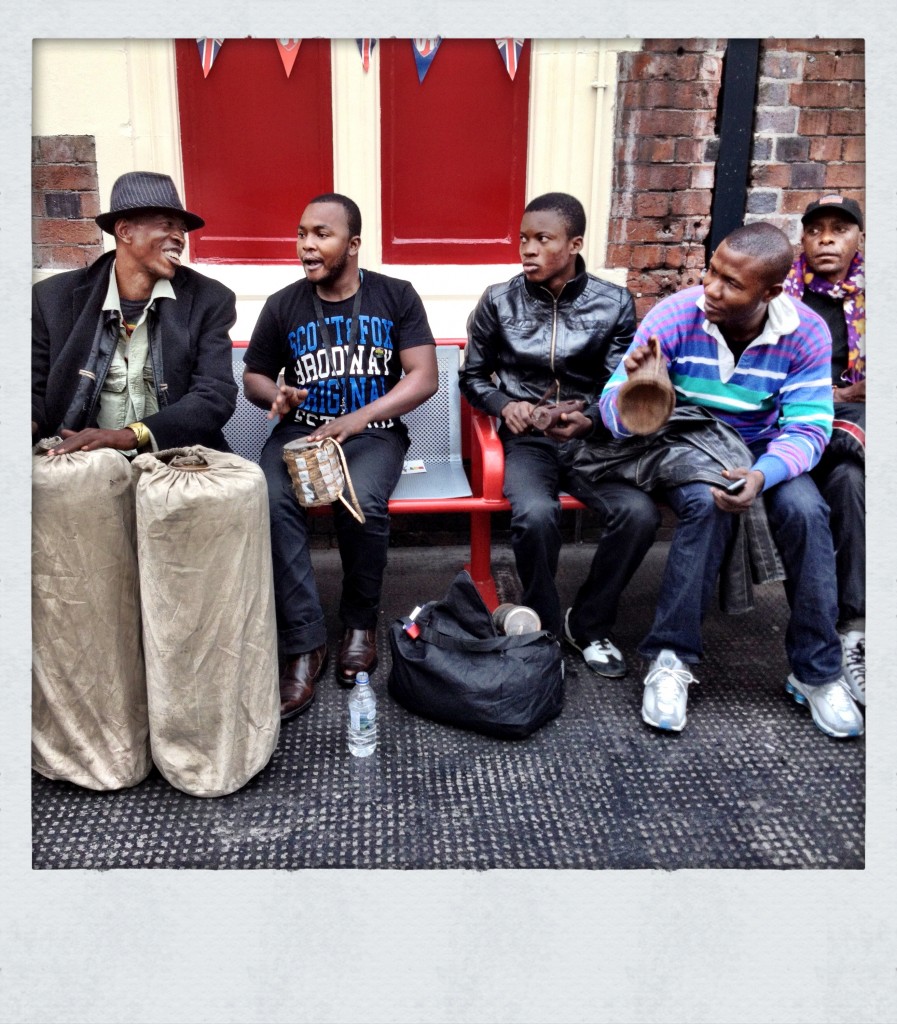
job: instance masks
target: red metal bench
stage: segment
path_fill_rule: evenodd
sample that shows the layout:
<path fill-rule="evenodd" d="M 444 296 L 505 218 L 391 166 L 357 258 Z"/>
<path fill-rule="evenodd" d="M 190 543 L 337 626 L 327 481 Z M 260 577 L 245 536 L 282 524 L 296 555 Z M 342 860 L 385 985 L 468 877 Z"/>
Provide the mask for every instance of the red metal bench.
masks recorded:
<path fill-rule="evenodd" d="M 469 487 L 458 488 L 471 492 L 454 496 L 393 497 L 389 501 L 390 514 L 462 513 L 470 516 L 470 560 L 466 566 L 487 606 L 493 610 L 499 602 L 491 566 L 491 518 L 494 513 L 509 511 L 510 505 L 502 492 L 504 469 L 504 453 L 492 417 L 470 407 L 457 389 L 457 374 L 450 385 L 444 388 L 442 379 L 440 392 L 408 417 L 413 419 L 412 434 L 441 442 L 460 422 L 460 449 Z M 237 409 L 224 431 L 233 451 L 255 461 L 272 426 L 264 411 L 252 405 L 244 396 L 242 386 L 242 358 L 247 342 L 235 342 L 234 347 L 234 373 L 239 389 Z M 561 506 L 566 509 L 583 509 L 583 504 L 568 495 L 561 495 Z M 449 345 L 460 350 L 465 344 L 465 339 L 441 339 L 436 343 L 444 351 Z M 442 378 L 446 360 L 440 359 Z M 414 442 L 408 455 L 414 455 Z M 398 492 L 405 490 L 400 483 Z"/>

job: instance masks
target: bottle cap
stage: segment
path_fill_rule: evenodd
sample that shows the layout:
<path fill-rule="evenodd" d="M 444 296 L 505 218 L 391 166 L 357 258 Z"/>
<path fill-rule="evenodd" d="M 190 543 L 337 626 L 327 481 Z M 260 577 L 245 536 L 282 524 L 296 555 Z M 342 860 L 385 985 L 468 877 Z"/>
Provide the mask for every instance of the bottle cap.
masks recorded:
<path fill-rule="evenodd" d="M 370 682 L 368 673 L 363 671 L 359 671 L 356 675 L 356 684 L 366 684 Z"/>

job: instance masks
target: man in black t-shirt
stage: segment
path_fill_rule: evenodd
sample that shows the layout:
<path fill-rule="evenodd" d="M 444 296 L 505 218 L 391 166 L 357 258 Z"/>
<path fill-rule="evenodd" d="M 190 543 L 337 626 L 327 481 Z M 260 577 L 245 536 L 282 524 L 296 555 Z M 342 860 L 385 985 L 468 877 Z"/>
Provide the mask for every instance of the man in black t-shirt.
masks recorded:
<path fill-rule="evenodd" d="M 366 520 L 360 525 L 338 501 L 333 507 L 344 578 L 339 611 L 344 630 L 338 654 L 337 680 L 351 686 L 358 671 L 372 672 L 377 663 L 376 625 L 389 539 L 388 500 L 400 476 L 408 443 L 407 430 L 399 417 L 426 401 L 438 388 L 438 374 L 434 342 L 420 298 L 410 283 L 358 268 L 361 216 L 354 201 L 332 192 L 312 199 L 299 220 L 297 248 L 306 276 L 269 297 L 262 310 L 245 356 L 244 389 L 248 399 L 279 419 L 259 458 L 268 484 L 279 649 L 285 665 L 280 680 L 282 719 L 304 711 L 314 698 L 315 686 L 327 663 L 327 634 L 310 558 L 307 513 L 296 500 L 281 449 L 297 437 L 317 441 L 331 436 L 343 446 L 352 483 Z"/>
<path fill-rule="evenodd" d="M 865 489 L 864 472 L 866 373 L 864 257 L 861 251 L 863 216 L 857 201 L 832 193 L 810 203 L 803 214 L 802 252 L 795 262 L 785 284 L 785 292 L 801 300 L 824 319 L 832 336 L 832 383 L 835 417 L 832 439 L 813 475 L 831 510 L 831 526 L 835 545 L 839 610 L 838 628 L 844 653 L 845 674 L 855 699 L 865 706 Z"/>

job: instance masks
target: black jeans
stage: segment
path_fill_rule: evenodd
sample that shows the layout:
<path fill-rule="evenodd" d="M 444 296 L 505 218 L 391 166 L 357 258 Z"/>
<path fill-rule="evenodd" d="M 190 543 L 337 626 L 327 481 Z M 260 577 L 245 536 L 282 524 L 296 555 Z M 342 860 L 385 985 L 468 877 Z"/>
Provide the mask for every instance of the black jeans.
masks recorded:
<path fill-rule="evenodd" d="M 332 506 L 344 578 L 338 615 L 347 629 L 372 629 L 376 626 L 389 540 L 388 500 L 401 474 L 407 442 L 401 431 L 369 428 L 342 444 L 352 483 L 366 520 L 362 526 L 339 501 Z M 285 424 L 278 426 L 264 446 L 259 461 L 267 479 L 278 639 L 281 656 L 290 657 L 326 644 L 325 622 L 311 562 L 307 510 L 298 504 L 281 450 L 284 444 L 311 432 L 305 425 Z"/>
<path fill-rule="evenodd" d="M 584 503 L 596 516 L 603 530 L 587 576 L 575 597 L 570 616 L 571 633 L 579 643 L 609 637 L 616 618 L 620 596 L 654 541 L 660 517 L 654 502 L 648 495 L 630 484 L 614 482 L 587 483 L 572 468 L 573 457 L 581 441 L 558 443 L 542 436 L 512 435 L 503 428 L 501 435 L 505 451 L 504 492 L 512 506 L 511 541 L 522 586 L 522 603 L 536 610 L 545 628 L 560 636 L 564 623 L 555 580 L 561 546 L 559 491 L 564 490 Z"/>
<path fill-rule="evenodd" d="M 857 462 L 846 460 L 835 463 L 824 456 L 821 464 L 811 473 L 831 511 L 830 522 L 835 552 L 838 598 L 839 624 L 865 616 L 866 539 L 865 534 L 865 478 L 863 466 Z"/>

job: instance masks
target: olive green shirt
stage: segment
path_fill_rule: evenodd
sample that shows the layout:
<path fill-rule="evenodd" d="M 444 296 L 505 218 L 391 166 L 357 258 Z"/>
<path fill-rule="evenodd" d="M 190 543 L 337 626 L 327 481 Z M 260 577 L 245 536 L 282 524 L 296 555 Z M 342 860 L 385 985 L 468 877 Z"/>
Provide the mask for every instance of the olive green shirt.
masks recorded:
<path fill-rule="evenodd" d="M 122 312 L 113 262 L 110 272 L 109 286 L 102 310 L 117 311 L 121 316 L 119 340 L 101 390 L 97 420 L 100 428 L 114 430 L 119 430 L 158 411 L 158 399 L 155 389 L 153 369 L 149 348 L 148 314 L 158 300 L 167 299 L 177 301 L 171 282 L 163 278 L 156 281 L 149 299 L 129 337 Z M 150 433 L 152 449 L 158 450 L 154 439 Z"/>

